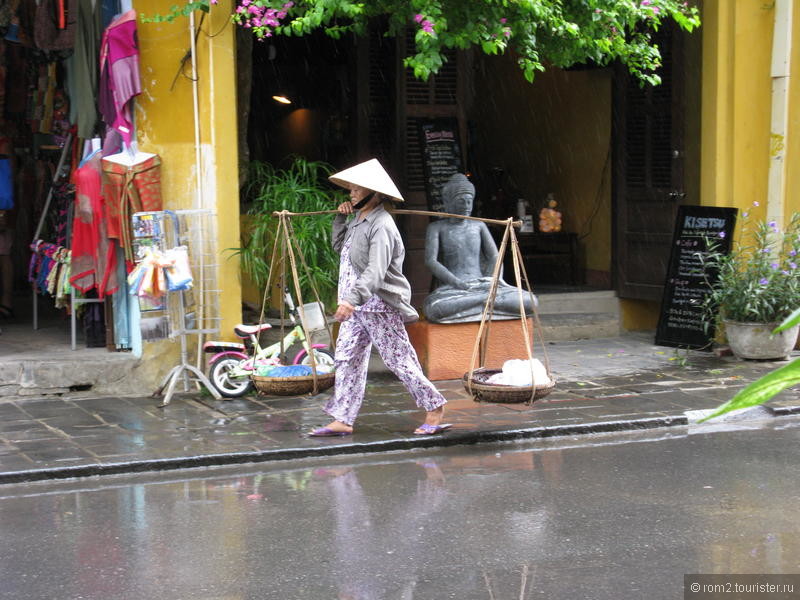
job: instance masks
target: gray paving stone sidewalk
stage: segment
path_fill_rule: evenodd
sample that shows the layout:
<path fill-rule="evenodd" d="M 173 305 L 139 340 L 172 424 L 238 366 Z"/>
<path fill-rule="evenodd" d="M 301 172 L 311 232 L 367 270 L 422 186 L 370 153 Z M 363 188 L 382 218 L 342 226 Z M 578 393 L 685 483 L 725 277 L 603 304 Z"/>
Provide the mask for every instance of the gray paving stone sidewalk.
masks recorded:
<path fill-rule="evenodd" d="M 307 398 L 254 396 L 228 401 L 214 401 L 208 393 L 177 394 L 166 408 L 152 397 L 29 399 L 9 399 L 0 404 L 0 483 L 144 471 L 151 471 L 351 453 L 375 452 L 437 446 L 670 426 L 688 423 L 686 412 L 712 408 L 733 396 L 742 387 L 782 363 L 745 361 L 698 352 L 687 353 L 653 345 L 651 336 L 633 334 L 611 339 L 548 343 L 546 356 L 558 383 L 555 392 L 532 404 L 475 403 L 459 381 L 436 382 L 449 402 L 445 421 L 455 424 L 453 429 L 440 436 L 414 436 L 412 432 L 422 417 L 400 383 L 387 372 L 375 372 L 370 376 L 364 405 L 351 438 L 308 438 L 305 433 L 329 420 L 321 409 L 330 392 Z M 768 415 L 800 414 L 800 386 L 784 392 L 768 404 Z"/>

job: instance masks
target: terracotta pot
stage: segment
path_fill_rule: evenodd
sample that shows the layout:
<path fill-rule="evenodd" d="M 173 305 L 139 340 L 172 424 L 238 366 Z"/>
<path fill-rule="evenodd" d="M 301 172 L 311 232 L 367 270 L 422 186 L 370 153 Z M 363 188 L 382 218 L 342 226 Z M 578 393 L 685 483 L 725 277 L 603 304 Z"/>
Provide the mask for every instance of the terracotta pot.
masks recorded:
<path fill-rule="evenodd" d="M 737 357 L 745 359 L 760 359 L 787 360 L 796 343 L 800 329 L 800 325 L 794 327 L 773 336 L 771 332 L 780 323 L 754 323 L 746 322 L 724 321 L 725 331 L 732 351 Z"/>

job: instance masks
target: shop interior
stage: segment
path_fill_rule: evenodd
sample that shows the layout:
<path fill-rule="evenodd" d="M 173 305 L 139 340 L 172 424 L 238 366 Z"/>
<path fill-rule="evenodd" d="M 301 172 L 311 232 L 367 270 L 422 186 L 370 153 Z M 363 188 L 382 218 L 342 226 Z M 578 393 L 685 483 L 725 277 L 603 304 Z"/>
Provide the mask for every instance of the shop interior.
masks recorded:
<path fill-rule="evenodd" d="M 115 103 L 111 90 L 121 85 L 119 64 L 130 65 L 139 54 L 135 36 L 136 18 L 129 0 L 97 0 L 91 3 L 11 0 L 0 18 L 0 193 L 0 285 L 0 345 L 10 352 L 33 346 L 47 350 L 89 348 L 128 353 L 141 343 L 129 298 L 126 276 L 132 265 L 131 244 L 123 215 L 134 205 L 127 206 L 121 184 L 125 171 L 158 159 L 136 150 L 131 98 L 137 93 L 138 69 L 126 69 L 133 88 L 127 102 Z M 148 208 L 160 208 L 160 199 Z"/>

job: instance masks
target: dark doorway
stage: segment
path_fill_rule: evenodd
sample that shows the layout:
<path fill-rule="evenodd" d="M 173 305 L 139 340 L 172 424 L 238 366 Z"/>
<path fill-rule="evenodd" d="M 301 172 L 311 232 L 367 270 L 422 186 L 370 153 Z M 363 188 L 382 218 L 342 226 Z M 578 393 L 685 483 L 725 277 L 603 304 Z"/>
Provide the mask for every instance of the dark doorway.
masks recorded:
<path fill-rule="evenodd" d="M 301 37 L 277 36 L 266 41 L 253 43 L 251 106 L 247 133 L 250 159 L 281 165 L 289 155 L 299 155 L 309 160 L 324 160 L 339 168 L 354 162 L 353 100 L 356 94 L 352 79 L 354 54 L 353 38 L 335 40 L 320 32 Z"/>
<path fill-rule="evenodd" d="M 663 65 L 659 73 L 663 81 L 660 86 L 641 85 L 622 68 L 617 69 L 614 94 L 614 120 L 613 127 L 614 147 L 613 206 L 615 286 L 619 297 L 656 301 L 661 300 L 677 206 L 684 201 L 684 104 L 683 35 L 676 27 L 666 27 L 653 36 L 662 54 Z"/>

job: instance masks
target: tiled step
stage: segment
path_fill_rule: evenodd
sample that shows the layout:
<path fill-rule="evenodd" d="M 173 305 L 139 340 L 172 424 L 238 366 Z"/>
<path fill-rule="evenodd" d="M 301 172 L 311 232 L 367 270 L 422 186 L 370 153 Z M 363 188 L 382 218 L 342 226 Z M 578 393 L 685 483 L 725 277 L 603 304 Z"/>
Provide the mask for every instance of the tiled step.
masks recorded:
<path fill-rule="evenodd" d="M 591 312 L 593 313 L 560 313 L 540 314 L 540 320 L 542 327 L 542 336 L 545 341 L 571 341 L 575 340 L 614 337 L 620 335 L 620 321 L 618 313 Z"/>
<path fill-rule="evenodd" d="M 573 293 L 546 293 L 538 295 L 539 304 L 538 311 L 540 315 L 548 314 L 581 313 L 602 313 L 619 314 L 619 300 L 613 290 L 601 290 Z"/>

